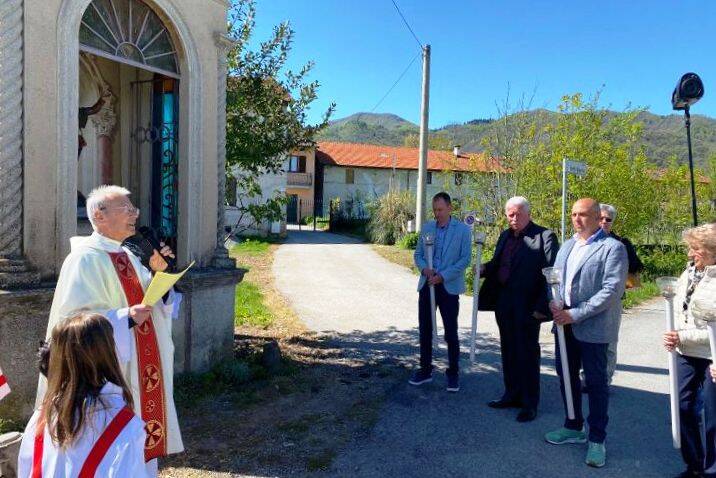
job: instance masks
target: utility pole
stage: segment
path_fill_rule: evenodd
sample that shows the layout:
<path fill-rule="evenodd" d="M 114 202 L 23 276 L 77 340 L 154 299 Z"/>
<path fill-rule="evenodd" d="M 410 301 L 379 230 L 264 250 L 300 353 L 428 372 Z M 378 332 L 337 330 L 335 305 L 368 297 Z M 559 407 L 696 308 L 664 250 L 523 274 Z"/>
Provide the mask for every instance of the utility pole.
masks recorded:
<path fill-rule="evenodd" d="M 430 83 L 430 58 L 431 50 L 430 45 L 423 46 L 423 67 L 422 90 L 421 116 L 419 150 L 419 162 L 417 184 L 416 213 L 416 232 L 421 233 L 425 213 L 424 211 L 426 200 L 426 186 L 428 150 L 429 95 Z"/>

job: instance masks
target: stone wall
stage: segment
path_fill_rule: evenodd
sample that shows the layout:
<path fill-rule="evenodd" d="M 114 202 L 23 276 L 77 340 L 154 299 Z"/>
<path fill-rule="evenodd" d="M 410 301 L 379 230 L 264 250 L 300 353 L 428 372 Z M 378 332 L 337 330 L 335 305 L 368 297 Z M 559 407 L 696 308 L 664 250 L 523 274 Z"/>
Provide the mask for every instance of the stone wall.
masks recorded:
<path fill-rule="evenodd" d="M 179 319 L 173 323 L 173 337 L 175 348 L 175 373 L 206 371 L 215 363 L 233 357 L 234 301 L 236 284 L 243 278 L 244 270 L 203 269 L 189 272 L 180 283 L 184 296 Z M 17 426 L 22 427 L 34 408 L 38 374 L 36 363 L 36 351 L 40 341 L 45 338 L 49 313 L 54 288 L 46 288 L 10 292 L 0 290 L 0 363 L 13 392 L 0 402 L 0 419 L 9 420 Z"/>
<path fill-rule="evenodd" d="M 43 288 L 29 290 L 8 292 L 0 290 L 0 364 L 13 392 L 0 402 L 0 419 L 10 420 L 22 425 L 21 421 L 30 415 L 33 409 L 37 385 L 36 351 L 40 341 L 45 338 L 50 307 L 54 288 Z"/>

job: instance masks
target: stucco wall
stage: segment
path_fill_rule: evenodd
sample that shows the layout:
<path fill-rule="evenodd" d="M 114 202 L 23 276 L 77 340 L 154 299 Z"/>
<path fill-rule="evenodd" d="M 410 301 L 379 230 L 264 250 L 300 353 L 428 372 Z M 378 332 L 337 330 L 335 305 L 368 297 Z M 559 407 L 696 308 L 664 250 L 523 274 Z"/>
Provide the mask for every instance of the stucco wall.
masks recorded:
<path fill-rule="evenodd" d="M 339 198 L 343 201 L 350 199 L 360 198 L 361 202 L 366 203 L 389 192 L 392 169 L 366 168 L 352 168 L 354 172 L 354 184 L 346 184 L 346 168 L 327 164 L 324 169 L 324 183 L 323 198 L 324 204 L 328 204 L 331 199 Z M 441 191 L 450 190 L 450 186 L 454 186 L 454 172 L 432 172 L 432 183 L 427 185 L 426 192 L 426 203 L 435 194 Z M 409 190 L 415 194 L 418 174 L 417 170 L 396 170 L 394 178 L 395 189 L 401 191 Z"/>

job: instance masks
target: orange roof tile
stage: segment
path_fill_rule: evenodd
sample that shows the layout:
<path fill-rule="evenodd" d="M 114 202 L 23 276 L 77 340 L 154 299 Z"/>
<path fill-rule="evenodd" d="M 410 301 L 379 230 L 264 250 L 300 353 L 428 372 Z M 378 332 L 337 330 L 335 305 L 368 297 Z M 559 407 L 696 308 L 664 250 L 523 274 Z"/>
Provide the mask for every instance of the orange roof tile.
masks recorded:
<path fill-rule="evenodd" d="M 395 160 L 395 168 L 418 170 L 419 148 L 383 146 L 379 145 L 354 143 L 332 142 L 318 142 L 316 153 L 316 159 L 326 164 L 348 167 L 383 168 L 391 169 Z M 485 155 L 481 153 L 463 153 L 457 157 L 450 151 L 428 150 L 428 170 L 433 171 L 451 170 L 456 171 L 480 171 L 484 172 L 502 170 L 498 161 L 494 158 L 488 161 L 485 160 Z"/>

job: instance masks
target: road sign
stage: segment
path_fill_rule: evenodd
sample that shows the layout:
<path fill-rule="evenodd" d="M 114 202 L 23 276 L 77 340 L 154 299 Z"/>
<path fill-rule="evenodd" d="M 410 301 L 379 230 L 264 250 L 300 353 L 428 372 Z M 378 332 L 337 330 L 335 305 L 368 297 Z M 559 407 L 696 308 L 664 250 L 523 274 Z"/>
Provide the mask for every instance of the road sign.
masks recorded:
<path fill-rule="evenodd" d="M 575 176 L 583 177 L 586 173 L 587 169 L 587 165 L 585 163 L 571 160 L 566 160 L 565 163 L 566 172 L 569 173 L 577 175 Z"/>

